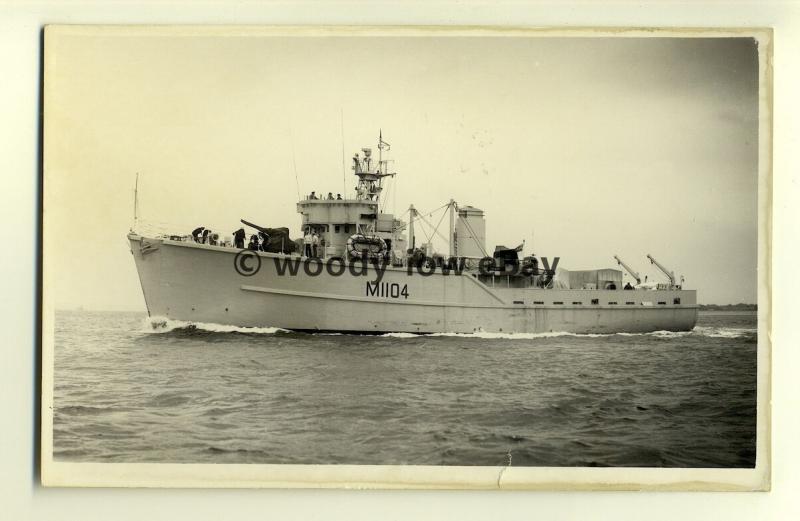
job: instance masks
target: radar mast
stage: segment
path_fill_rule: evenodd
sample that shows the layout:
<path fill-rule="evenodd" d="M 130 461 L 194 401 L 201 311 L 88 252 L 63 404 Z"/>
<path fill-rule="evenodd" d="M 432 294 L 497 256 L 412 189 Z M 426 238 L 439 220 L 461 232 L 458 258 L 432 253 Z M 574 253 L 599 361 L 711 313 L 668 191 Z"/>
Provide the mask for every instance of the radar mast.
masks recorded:
<path fill-rule="evenodd" d="M 379 134 L 379 142 L 377 146 L 379 151 L 377 164 L 374 163 L 371 148 L 362 148 L 363 158 L 356 153 L 353 158 L 353 164 L 352 168 L 355 174 L 359 178 L 356 190 L 357 196 L 357 200 L 365 200 L 378 202 L 383 188 L 382 183 L 384 177 L 392 177 L 397 174 L 393 172 L 389 172 L 388 160 L 383 159 L 383 150 L 390 150 L 390 145 L 382 139 L 382 130 Z"/>

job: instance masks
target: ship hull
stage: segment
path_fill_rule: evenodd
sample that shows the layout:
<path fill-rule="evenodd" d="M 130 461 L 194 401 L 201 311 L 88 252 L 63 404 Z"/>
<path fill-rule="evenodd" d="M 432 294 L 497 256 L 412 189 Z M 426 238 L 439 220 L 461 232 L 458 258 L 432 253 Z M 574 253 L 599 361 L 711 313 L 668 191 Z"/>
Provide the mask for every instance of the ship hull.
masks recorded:
<path fill-rule="evenodd" d="M 269 253 L 247 253 L 243 263 L 238 250 L 189 242 L 146 238 L 130 233 L 129 238 L 149 315 L 178 320 L 248 327 L 278 327 L 291 330 L 366 333 L 404 332 L 415 333 L 471 333 L 477 331 L 505 333 L 544 333 L 548 332 L 605 333 L 692 330 L 697 320 L 696 292 L 692 290 L 580 290 L 492 287 L 467 274 L 424 274 L 404 268 L 377 269 L 373 265 L 328 263 Z"/>

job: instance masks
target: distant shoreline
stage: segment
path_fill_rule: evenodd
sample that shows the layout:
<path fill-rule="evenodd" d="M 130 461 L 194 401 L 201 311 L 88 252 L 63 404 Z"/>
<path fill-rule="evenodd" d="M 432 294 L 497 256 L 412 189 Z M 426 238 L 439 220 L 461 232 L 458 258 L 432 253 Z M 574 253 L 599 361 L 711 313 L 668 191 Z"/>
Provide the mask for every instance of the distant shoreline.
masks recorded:
<path fill-rule="evenodd" d="M 737 304 L 728 304 L 724 305 L 714 304 L 699 304 L 697 308 L 701 311 L 757 311 L 757 304 L 748 304 L 741 303 Z"/>

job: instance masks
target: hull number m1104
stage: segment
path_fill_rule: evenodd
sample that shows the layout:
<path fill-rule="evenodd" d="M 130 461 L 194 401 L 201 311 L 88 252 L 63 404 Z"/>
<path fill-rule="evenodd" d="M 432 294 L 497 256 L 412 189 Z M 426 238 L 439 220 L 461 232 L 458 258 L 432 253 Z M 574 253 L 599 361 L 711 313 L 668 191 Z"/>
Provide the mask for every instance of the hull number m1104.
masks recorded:
<path fill-rule="evenodd" d="M 399 298 L 407 299 L 409 295 L 407 284 L 401 285 L 397 283 L 379 282 L 366 282 L 366 287 L 365 292 L 366 296 L 400 299 Z"/>

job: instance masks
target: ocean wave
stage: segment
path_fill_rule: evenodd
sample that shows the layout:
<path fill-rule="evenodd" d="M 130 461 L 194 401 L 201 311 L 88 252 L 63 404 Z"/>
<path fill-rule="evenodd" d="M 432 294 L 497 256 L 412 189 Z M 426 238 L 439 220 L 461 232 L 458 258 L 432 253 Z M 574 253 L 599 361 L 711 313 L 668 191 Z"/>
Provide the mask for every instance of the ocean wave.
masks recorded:
<path fill-rule="evenodd" d="M 611 334 L 583 334 L 568 332 L 552 332 L 530 333 L 521 333 L 511 332 L 507 333 L 501 332 L 488 332 L 481 330 L 470 333 L 433 333 L 425 336 L 440 337 L 458 337 L 484 339 L 508 339 L 512 340 L 521 339 L 527 339 L 550 338 L 566 336 L 575 337 L 597 338 L 601 337 L 612 336 Z"/>
<path fill-rule="evenodd" d="M 270 327 L 243 327 L 201 322 L 193 322 L 170 319 L 165 317 L 149 317 L 143 320 L 142 328 L 145 332 L 158 334 L 169 333 L 173 331 L 186 330 L 198 330 L 215 333 L 269 334 L 273 334 L 281 332 L 290 332 L 284 328 Z"/>
<path fill-rule="evenodd" d="M 436 333 L 416 333 L 402 332 L 386 333 L 380 336 L 386 337 L 399 338 L 438 337 L 452 337 L 463 338 L 486 339 L 499 339 L 518 340 L 559 337 L 565 336 L 576 337 L 596 338 L 613 336 L 613 334 L 583 334 L 568 332 L 543 332 L 539 333 L 493 332 L 489 332 L 480 330 L 469 333 L 444 332 Z"/>
<path fill-rule="evenodd" d="M 56 414 L 62 414 L 74 416 L 79 415 L 95 415 L 113 412 L 115 410 L 111 407 L 102 407 L 78 405 L 71 405 L 67 406 L 62 406 L 55 409 Z"/>
<path fill-rule="evenodd" d="M 475 331 L 470 333 L 457 333 L 453 332 L 431 333 L 392 332 L 381 335 L 382 337 L 406 339 L 422 337 L 447 337 L 485 339 L 526 340 L 563 337 L 592 338 L 600 338 L 618 336 L 643 336 L 668 339 L 697 336 L 716 338 L 736 338 L 757 336 L 757 328 L 740 328 L 697 326 L 692 331 L 670 331 L 662 330 L 650 332 L 630 333 L 595 333 L 549 332 L 532 333 Z M 164 317 L 150 317 L 144 319 L 142 328 L 145 332 L 161 334 L 176 331 L 200 331 L 214 333 L 232 333 L 269 335 L 279 333 L 292 333 L 292 330 L 276 327 L 243 327 L 210 323 L 175 320 Z M 322 335 L 343 335 L 336 332 L 322 332 L 313 334 Z"/>
<path fill-rule="evenodd" d="M 397 332 L 395 333 L 386 333 L 381 335 L 382 337 L 401 338 L 414 338 L 419 337 L 425 335 L 413 334 L 415 333 L 401 332 Z"/>
<path fill-rule="evenodd" d="M 707 327 L 698 326 L 690 331 L 670 331 L 662 330 L 650 332 L 628 333 L 583 333 L 561 332 L 519 333 L 488 332 L 480 330 L 470 333 L 432 333 L 426 334 L 404 333 L 388 333 L 381 336 L 397 338 L 434 337 L 454 337 L 484 339 L 500 339 L 519 340 L 564 337 L 591 338 L 600 338 L 618 336 L 644 336 L 669 339 L 696 336 L 702 336 L 716 338 L 737 338 L 757 335 L 757 329 L 741 328 Z"/>
<path fill-rule="evenodd" d="M 675 331 L 660 330 L 651 332 L 627 333 L 623 332 L 619 333 L 615 333 L 614 335 L 625 336 L 647 336 L 661 338 L 679 338 L 693 335 L 695 332 L 694 330 L 690 331 Z M 607 336 L 613 336 L 612 334 Z"/>
<path fill-rule="evenodd" d="M 694 328 L 693 333 L 695 333 L 714 338 L 737 338 L 757 335 L 757 328 L 736 328 L 714 327 L 703 327 L 699 326 Z"/>

